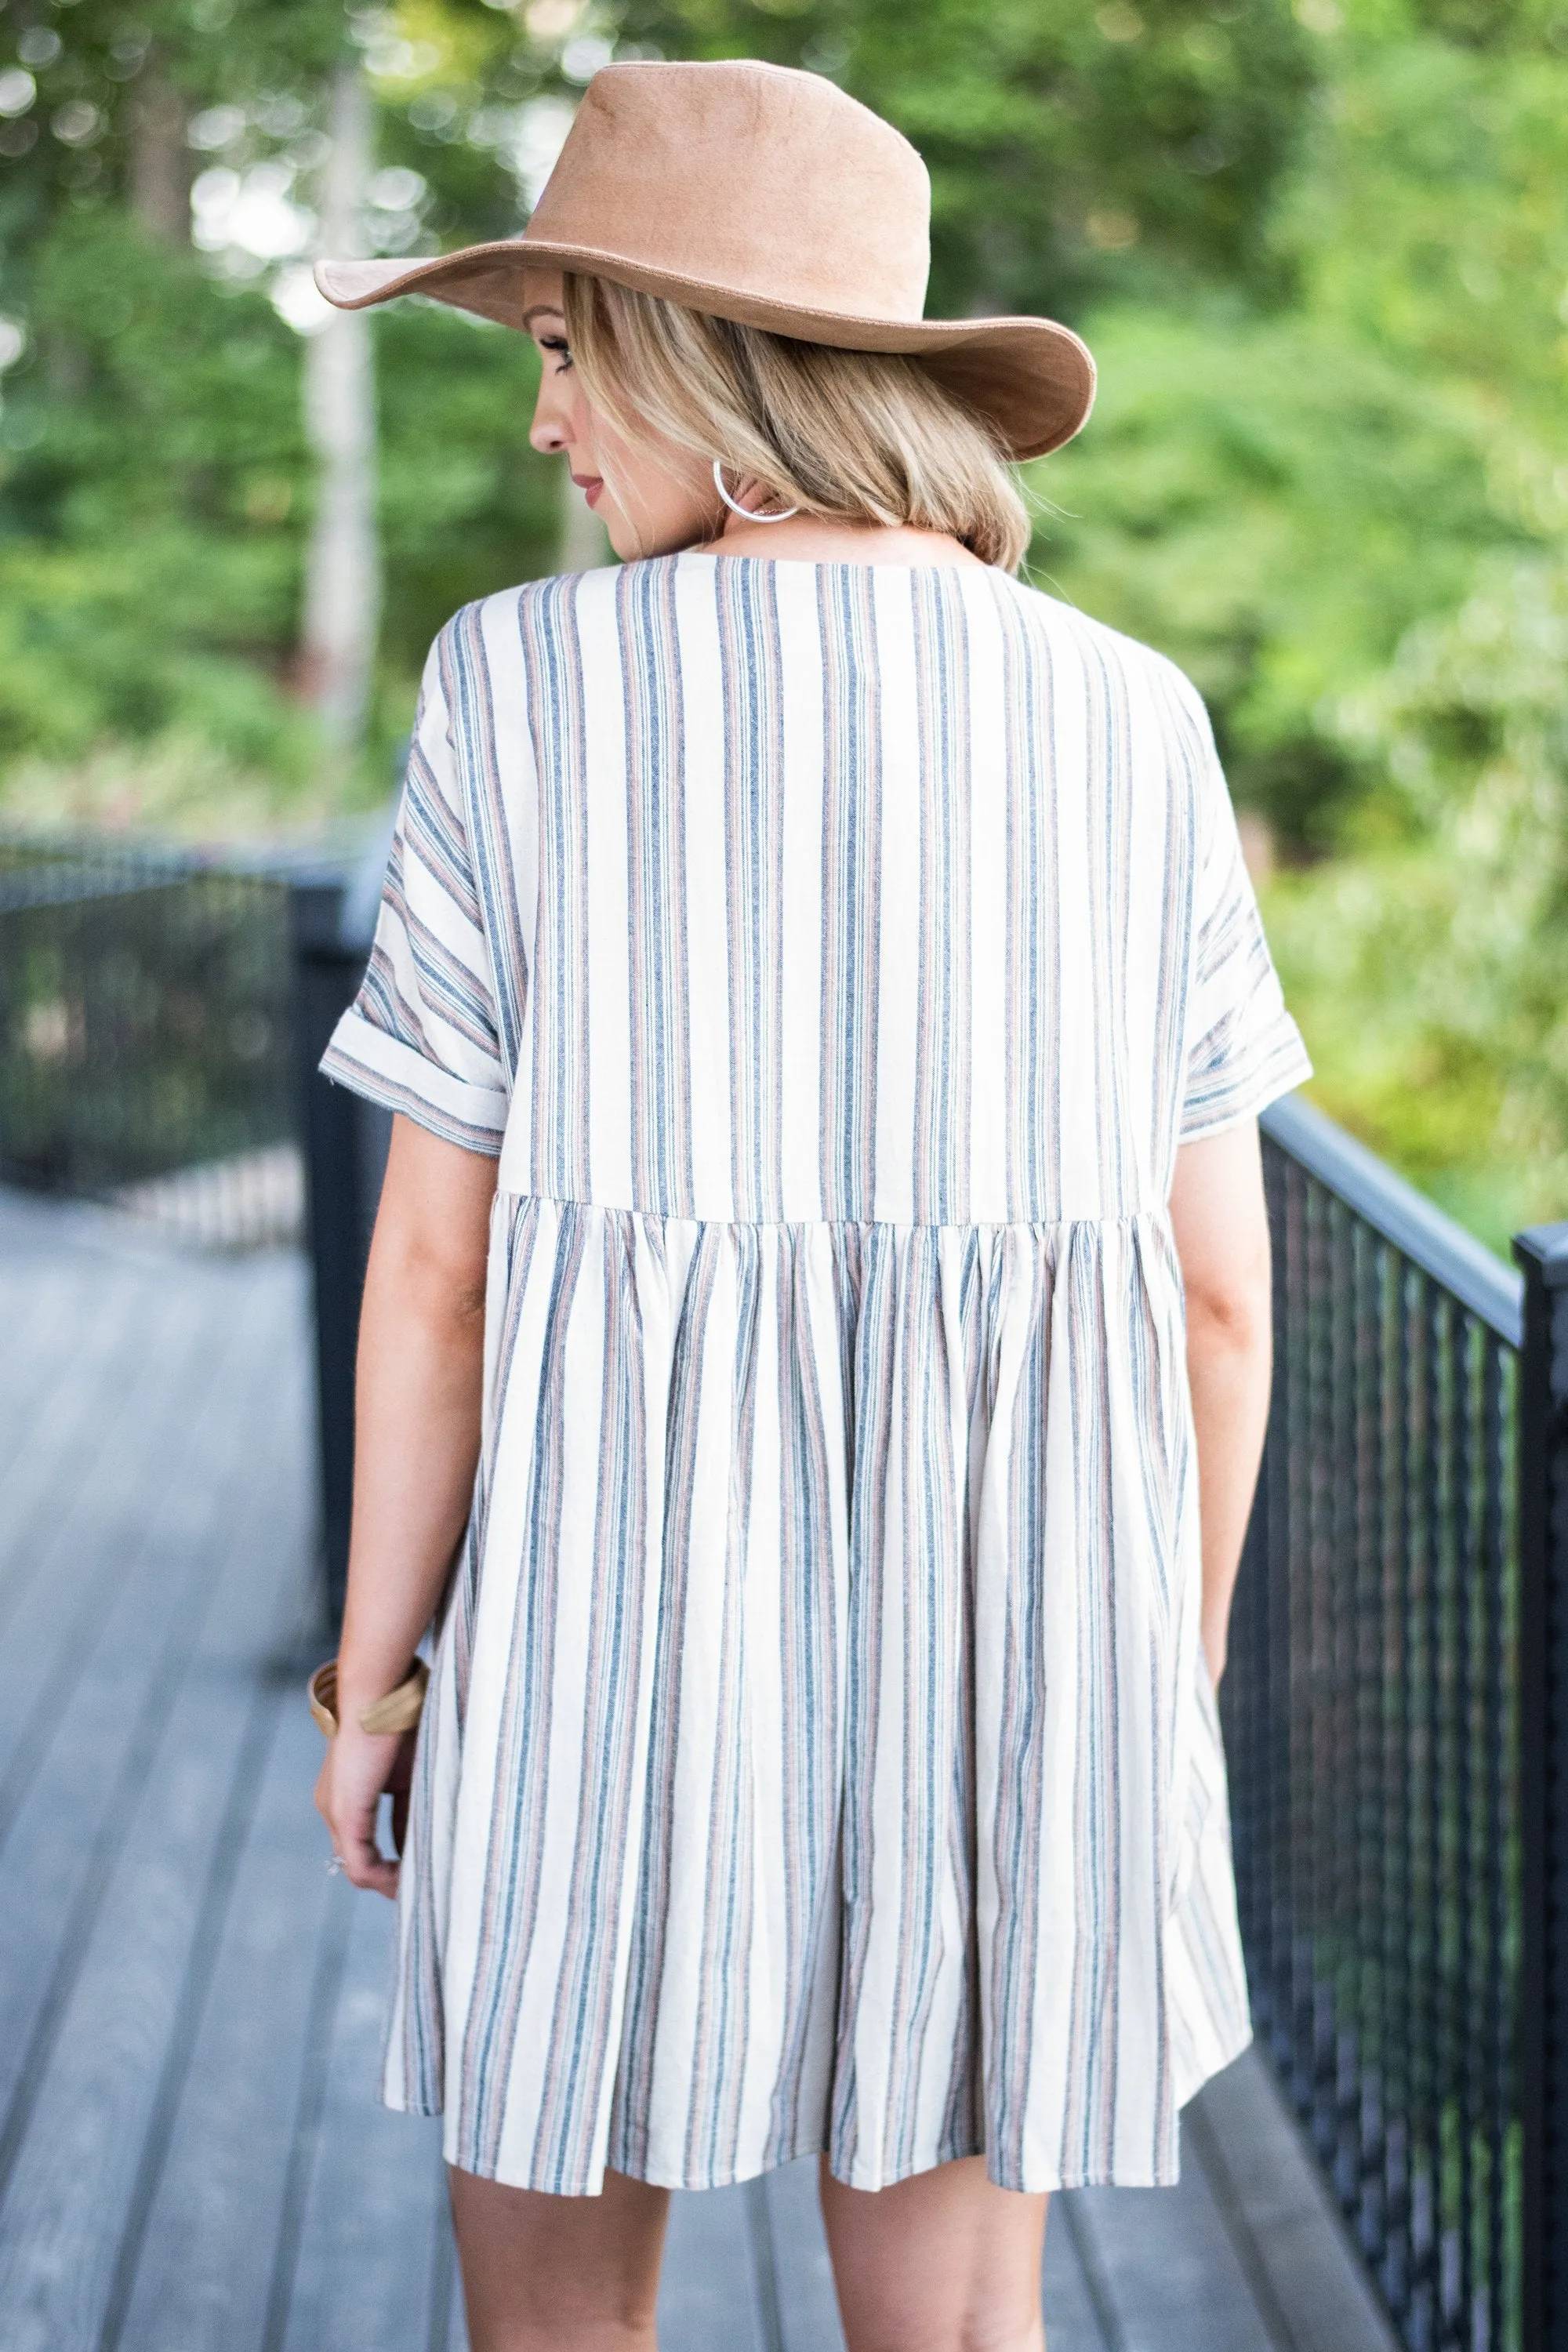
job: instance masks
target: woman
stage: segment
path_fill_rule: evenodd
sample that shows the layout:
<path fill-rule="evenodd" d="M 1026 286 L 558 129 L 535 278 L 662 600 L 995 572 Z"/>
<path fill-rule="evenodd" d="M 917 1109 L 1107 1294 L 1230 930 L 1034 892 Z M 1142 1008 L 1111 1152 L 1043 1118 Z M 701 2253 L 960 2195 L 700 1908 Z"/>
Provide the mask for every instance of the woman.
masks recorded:
<path fill-rule="evenodd" d="M 441 2113 L 475 2348 L 649 2347 L 668 2187 L 719 2185 L 814 2152 L 849 2347 L 1037 2347 L 1045 2198 L 1059 2185 L 1173 2180 L 1180 2104 L 1248 2038 L 1213 1692 L 1267 1408 L 1268 1251 L 1254 1114 L 1308 1069 L 1268 961 L 1202 705 L 1169 664 L 1015 580 L 1028 526 L 1005 461 L 1058 446 L 1088 414 L 1093 369 L 1077 338 L 1043 320 L 922 321 L 929 197 L 920 158 L 888 127 L 816 77 L 727 64 L 611 66 L 595 78 L 524 238 L 430 262 L 331 265 L 323 290 L 358 303 L 412 288 L 528 329 L 543 354 L 534 446 L 562 454 L 606 525 L 623 568 L 530 584 L 459 613 L 431 652 L 374 955 L 323 1066 L 397 1113 L 362 1314 L 355 1509 L 339 1712 L 317 1799 L 351 1879 L 400 1899 L 399 1962 L 384 2090 L 393 2106 Z M 400 1866 L 376 1850 L 378 1797 L 408 1785 L 414 1651 L 437 1624 Z"/>

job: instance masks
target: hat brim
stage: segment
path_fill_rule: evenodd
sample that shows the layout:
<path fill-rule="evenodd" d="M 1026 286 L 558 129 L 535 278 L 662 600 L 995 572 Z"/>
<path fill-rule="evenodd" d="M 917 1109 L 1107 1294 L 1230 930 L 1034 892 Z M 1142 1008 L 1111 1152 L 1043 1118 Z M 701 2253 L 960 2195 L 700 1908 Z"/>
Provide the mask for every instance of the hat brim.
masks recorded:
<path fill-rule="evenodd" d="M 563 270 L 593 275 L 717 316 L 783 335 L 842 349 L 911 355 L 960 400 L 989 419 L 1015 460 L 1037 457 L 1062 446 L 1080 429 L 1094 404 L 1095 364 L 1087 346 L 1068 327 L 1042 318 L 1015 317 L 910 321 L 805 308 L 647 266 L 628 256 L 523 236 L 410 263 L 392 259 L 322 261 L 314 268 L 315 282 L 325 299 L 342 310 L 361 310 L 405 293 L 420 294 L 521 331 L 524 324 L 523 275 L 530 270 Z"/>

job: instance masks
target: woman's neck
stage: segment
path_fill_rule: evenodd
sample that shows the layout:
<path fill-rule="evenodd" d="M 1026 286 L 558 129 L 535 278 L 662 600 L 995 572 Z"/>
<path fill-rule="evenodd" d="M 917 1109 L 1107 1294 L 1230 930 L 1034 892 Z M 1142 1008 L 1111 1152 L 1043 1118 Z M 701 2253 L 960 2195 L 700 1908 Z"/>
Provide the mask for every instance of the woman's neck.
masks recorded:
<path fill-rule="evenodd" d="M 747 522 L 731 514 L 717 538 L 696 544 L 691 551 L 725 555 L 763 556 L 811 562 L 891 563 L 905 566 L 959 566 L 984 568 L 980 559 L 950 534 L 908 527 L 885 527 L 854 524 L 803 514 L 773 522 Z"/>

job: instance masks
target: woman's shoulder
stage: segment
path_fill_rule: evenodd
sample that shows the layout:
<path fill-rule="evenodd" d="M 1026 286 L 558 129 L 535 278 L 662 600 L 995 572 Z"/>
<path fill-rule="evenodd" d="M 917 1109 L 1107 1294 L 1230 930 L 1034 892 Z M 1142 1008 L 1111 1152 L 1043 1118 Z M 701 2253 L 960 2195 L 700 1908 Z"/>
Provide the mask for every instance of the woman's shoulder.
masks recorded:
<path fill-rule="evenodd" d="M 1202 698 L 1194 684 L 1172 658 L 1154 647 L 1114 627 L 1066 600 L 1026 581 L 1008 577 L 1005 582 L 1032 625 L 1056 647 L 1102 671 L 1175 702 L 1185 710 L 1202 712 Z"/>
<path fill-rule="evenodd" d="M 442 625 L 432 643 L 430 660 L 444 673 L 464 667 L 479 656 L 491 673 L 526 660 L 529 651 L 580 643 L 605 625 L 614 630 L 617 583 L 626 567 L 611 565 L 588 571 L 543 575 L 488 593 L 458 608 Z"/>
<path fill-rule="evenodd" d="M 613 603 L 616 584 L 627 566 L 610 564 L 588 570 L 543 574 L 491 591 L 459 608 L 444 625 L 442 634 L 488 631 L 497 626 L 515 626 L 521 616 L 569 625 L 575 621 L 584 605 L 601 604 L 607 595 Z"/>

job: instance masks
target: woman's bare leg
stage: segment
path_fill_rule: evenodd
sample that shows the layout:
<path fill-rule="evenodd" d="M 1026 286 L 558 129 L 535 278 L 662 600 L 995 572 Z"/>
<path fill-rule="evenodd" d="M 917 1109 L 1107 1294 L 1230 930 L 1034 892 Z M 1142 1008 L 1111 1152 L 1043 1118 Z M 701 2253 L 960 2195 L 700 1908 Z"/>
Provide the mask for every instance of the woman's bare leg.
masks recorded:
<path fill-rule="evenodd" d="M 448 2176 L 472 2352 L 654 2352 L 656 2306 L 669 2192 L 607 2170 L 600 2197 L 564 2197 L 515 2189 L 449 2168 Z"/>
<path fill-rule="evenodd" d="M 1041 2313 L 1041 2263 L 1047 2198 L 1000 2189 L 986 2179 L 983 2158 L 954 2160 L 874 2193 L 847 2189 L 820 2166 L 821 2199 L 848 2352 L 1045 2352 Z"/>

